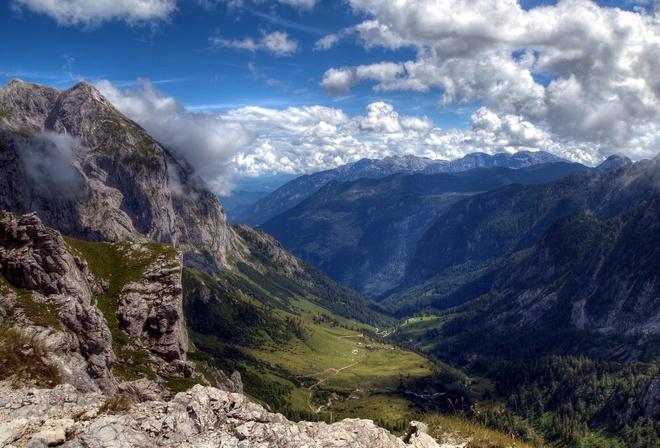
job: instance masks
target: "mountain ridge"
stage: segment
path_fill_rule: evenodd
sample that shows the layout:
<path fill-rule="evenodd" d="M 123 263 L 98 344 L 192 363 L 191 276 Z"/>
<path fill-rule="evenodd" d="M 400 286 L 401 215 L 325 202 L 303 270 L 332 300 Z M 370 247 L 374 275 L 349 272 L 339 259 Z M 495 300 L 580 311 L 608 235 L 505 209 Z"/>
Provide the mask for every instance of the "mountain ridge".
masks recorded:
<path fill-rule="evenodd" d="M 140 127 L 122 115 L 90 84 L 82 82 L 64 91 L 14 80 L 0 90 L 0 107 L 2 111 L 0 142 L 3 158 L 0 207 L 21 214 L 36 210 L 46 224 L 68 235 L 94 241 L 111 241 L 122 239 L 140 242 L 153 240 L 173 244 L 183 250 L 185 263 L 213 272 L 226 265 L 228 253 L 236 253 L 240 243 L 226 223 L 226 217 L 218 199 L 207 190 L 188 164 L 165 149 Z"/>
<path fill-rule="evenodd" d="M 231 218 L 231 222 L 237 222 L 254 226 L 262 224 L 271 218 L 293 207 L 331 181 L 354 181 L 360 178 L 383 178 L 397 173 L 412 174 L 436 174 L 442 172 L 458 172 L 481 167 L 507 166 L 517 168 L 540 163 L 556 162 L 565 160 L 546 152 L 536 152 L 522 151 L 514 154 L 499 153 L 492 156 L 484 153 L 472 153 L 454 161 L 435 160 L 413 156 L 390 156 L 383 159 L 364 159 L 329 170 L 302 176 L 291 181 L 249 206 L 242 209 L 239 214 Z"/>
<path fill-rule="evenodd" d="M 482 168 L 452 173 L 422 174 L 397 174 L 379 179 L 362 178 L 351 182 L 331 181 L 299 204 L 264 223 L 261 228 L 275 236 L 289 251 L 322 269 L 335 280 L 369 297 L 379 297 L 398 286 L 413 256 L 418 241 L 431 224 L 461 199 L 514 183 L 528 184 L 548 182 L 574 172 L 588 169 L 585 165 L 562 162 L 553 162 L 515 169 L 504 167 Z"/>

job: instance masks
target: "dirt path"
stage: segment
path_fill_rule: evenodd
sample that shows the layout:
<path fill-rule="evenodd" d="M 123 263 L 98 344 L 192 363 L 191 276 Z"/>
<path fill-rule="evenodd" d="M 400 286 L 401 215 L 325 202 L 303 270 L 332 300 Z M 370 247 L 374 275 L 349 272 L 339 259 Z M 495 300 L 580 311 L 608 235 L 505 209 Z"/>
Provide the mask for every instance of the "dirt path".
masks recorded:
<path fill-rule="evenodd" d="M 326 381 L 338 375 L 343 371 L 360 363 L 367 359 L 366 355 L 365 358 L 362 360 L 340 368 L 339 369 L 335 368 L 327 369 L 335 371 L 333 374 L 325 378 L 321 379 L 316 383 L 308 388 L 309 392 L 307 403 L 310 410 L 317 413 L 321 411 L 322 406 L 315 410 L 311 402 L 315 389 L 321 384 Z"/>
<path fill-rule="evenodd" d="M 363 333 L 359 333 L 359 334 L 352 336 L 338 336 L 339 339 L 348 338 L 359 338 L 364 337 Z"/>

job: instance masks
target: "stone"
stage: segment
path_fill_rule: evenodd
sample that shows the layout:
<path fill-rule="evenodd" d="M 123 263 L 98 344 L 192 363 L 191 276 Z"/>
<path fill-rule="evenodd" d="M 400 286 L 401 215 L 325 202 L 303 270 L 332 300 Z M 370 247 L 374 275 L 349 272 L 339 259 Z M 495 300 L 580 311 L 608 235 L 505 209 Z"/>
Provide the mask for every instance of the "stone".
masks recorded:
<path fill-rule="evenodd" d="M 98 393 L 80 393 L 69 385 L 62 385 L 50 390 L 37 388 L 28 398 L 29 390 L 12 389 L 8 382 L 0 382 L 0 393 L 21 404 L 19 413 L 28 417 L 15 420 L 16 412 L 0 409 L 0 441 L 17 445 L 83 447 L 93 448 L 110 447 L 114 448 L 176 446 L 180 448 L 211 447 L 328 448 L 332 447 L 371 448 L 435 448 L 439 446 L 426 432 L 426 426 L 417 422 L 413 423 L 415 430 L 408 443 L 377 426 L 371 420 L 347 419 L 331 424 L 311 422 L 291 422 L 279 414 L 270 413 L 241 394 L 198 385 L 186 392 L 179 393 L 171 401 L 153 400 L 134 404 L 130 411 L 115 415 L 98 414 L 98 410 L 106 398 Z"/>

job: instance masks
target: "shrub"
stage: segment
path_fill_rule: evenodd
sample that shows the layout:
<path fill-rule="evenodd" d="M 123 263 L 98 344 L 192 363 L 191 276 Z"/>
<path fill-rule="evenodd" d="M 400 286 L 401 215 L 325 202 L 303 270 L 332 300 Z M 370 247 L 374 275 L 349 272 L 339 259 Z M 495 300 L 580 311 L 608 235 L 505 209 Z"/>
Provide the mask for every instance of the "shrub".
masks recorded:
<path fill-rule="evenodd" d="M 62 383 L 61 374 L 57 366 L 47 360 L 47 348 L 43 342 L 36 340 L 34 336 L 28 335 L 15 328 L 0 329 L 0 380 L 12 379 L 15 388 L 27 383 L 40 387 L 52 388 Z"/>

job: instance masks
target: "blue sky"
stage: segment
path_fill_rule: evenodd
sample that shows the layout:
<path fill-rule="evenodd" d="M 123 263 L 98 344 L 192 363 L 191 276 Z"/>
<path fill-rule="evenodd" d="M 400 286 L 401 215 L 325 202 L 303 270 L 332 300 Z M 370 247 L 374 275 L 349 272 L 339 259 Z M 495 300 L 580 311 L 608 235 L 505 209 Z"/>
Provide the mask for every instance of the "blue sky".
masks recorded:
<path fill-rule="evenodd" d="M 634 159 L 654 156 L 660 149 L 660 8 L 658 0 L 617 1 L 455 0 L 345 0 L 9 0 L 0 7 L 0 22 L 5 38 L 0 50 L 0 83 L 16 78 L 66 89 L 82 79 L 96 85 L 122 112 L 139 122 L 164 144 L 187 157 L 216 192 L 227 193 L 239 177 L 312 172 L 369 157 L 410 154 L 451 160 L 473 151 L 494 152 L 543 149 L 576 161 L 594 165 L 613 152 L 622 152 Z"/>

